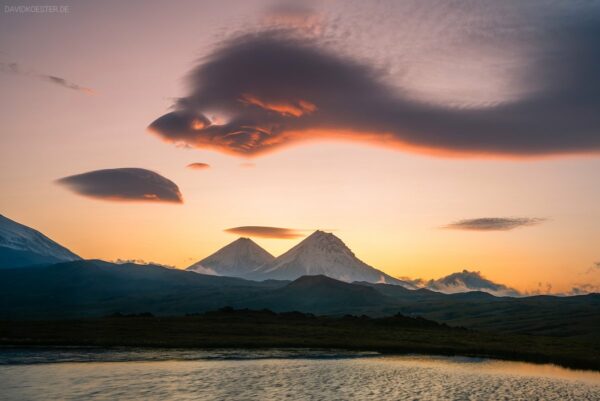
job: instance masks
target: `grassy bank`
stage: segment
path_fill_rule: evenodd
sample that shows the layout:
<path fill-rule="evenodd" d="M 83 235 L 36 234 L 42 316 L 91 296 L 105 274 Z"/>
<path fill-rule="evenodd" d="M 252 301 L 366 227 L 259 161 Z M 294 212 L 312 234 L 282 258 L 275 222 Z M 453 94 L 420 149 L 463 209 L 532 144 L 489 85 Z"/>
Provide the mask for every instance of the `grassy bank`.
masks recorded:
<path fill-rule="evenodd" d="M 295 313 L 275 313 L 267 311 L 245 311 L 222 310 L 198 315 L 181 317 L 117 316 L 95 319 L 48 321 L 0 321 L 0 344 L 24 346 L 40 345 L 77 346 L 127 346 L 160 347 L 225 348 L 276 348 L 284 347 L 339 348 L 353 350 L 378 351 L 384 353 L 414 353 L 487 357 L 543 363 L 554 363 L 567 367 L 600 370 L 600 344 L 553 337 L 495 334 L 450 327 L 426 320 L 399 316 L 384 318 L 352 317 L 334 318 Z"/>

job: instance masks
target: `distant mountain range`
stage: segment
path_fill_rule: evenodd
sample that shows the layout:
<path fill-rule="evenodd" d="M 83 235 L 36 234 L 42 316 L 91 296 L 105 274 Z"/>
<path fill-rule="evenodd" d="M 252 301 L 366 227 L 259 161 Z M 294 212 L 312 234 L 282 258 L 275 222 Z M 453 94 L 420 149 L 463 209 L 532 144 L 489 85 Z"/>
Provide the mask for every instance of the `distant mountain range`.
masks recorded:
<path fill-rule="evenodd" d="M 273 256 L 250 239 L 241 237 L 208 257 L 190 266 L 187 270 L 205 274 L 236 277 L 254 280 L 292 280 L 309 275 L 322 275 L 346 282 L 360 282 L 394 284 L 411 289 L 424 288 L 445 293 L 454 293 L 474 291 L 481 291 L 500 296 L 521 296 L 518 291 L 505 285 L 494 282 L 482 276 L 480 272 L 464 270 L 435 280 L 427 280 L 405 278 L 401 279 L 395 278 L 359 260 L 349 248 L 335 235 L 317 230 L 291 249 L 278 257 Z"/>
<path fill-rule="evenodd" d="M 208 275 L 151 265 L 119 264 L 90 260 L 80 260 L 50 265 L 42 265 L 0 270 L 0 320 L 57 319 L 107 316 L 116 313 L 131 314 L 152 313 L 158 316 L 169 316 L 191 314 L 213 310 L 228 306 L 238 309 L 247 308 L 255 310 L 268 309 L 278 312 L 297 311 L 322 315 L 346 315 L 391 316 L 400 313 L 407 316 L 419 316 L 439 322 L 485 330 L 514 333 L 552 335 L 597 340 L 597 329 L 600 325 L 600 294 L 565 297 L 543 296 L 513 298 L 509 297 L 496 297 L 483 292 L 445 294 L 425 289 L 412 290 L 396 285 L 361 282 L 347 283 L 324 276 L 304 276 L 292 281 L 276 280 L 254 281 L 237 278 Z"/>
<path fill-rule="evenodd" d="M 53 263 L 77 260 L 82 259 L 66 248 L 53 241 L 38 231 L 16 222 L 0 214 L 0 268 L 5 268 L 27 266 L 36 264 Z"/>
<path fill-rule="evenodd" d="M 322 275 L 342 281 L 349 282 L 361 281 L 375 283 L 383 283 L 401 285 L 407 288 L 417 288 L 414 284 L 393 277 L 359 260 L 349 248 L 335 235 L 321 231 L 316 231 L 288 251 L 276 258 L 248 238 L 241 238 L 231 243 L 210 256 L 190 266 L 187 270 L 205 274 L 212 274 L 238 277 L 255 280 L 294 280 L 303 276 L 312 275 Z"/>
<path fill-rule="evenodd" d="M 398 285 L 410 289 L 423 288 L 445 293 L 454 293 L 474 291 L 482 291 L 498 296 L 521 296 L 518 291 L 505 285 L 494 282 L 484 277 L 478 272 L 465 270 L 434 280 L 426 280 L 403 278 L 395 278 L 363 262 L 335 235 L 321 231 L 316 231 L 291 249 L 278 257 L 272 255 L 249 238 L 239 238 L 211 255 L 188 267 L 187 270 L 202 274 L 242 278 L 250 280 L 294 280 L 304 276 L 322 275 L 348 283 L 356 282 L 390 284 Z M 79 256 L 35 230 L 0 215 L 0 268 L 7 268 L 81 260 Z"/>

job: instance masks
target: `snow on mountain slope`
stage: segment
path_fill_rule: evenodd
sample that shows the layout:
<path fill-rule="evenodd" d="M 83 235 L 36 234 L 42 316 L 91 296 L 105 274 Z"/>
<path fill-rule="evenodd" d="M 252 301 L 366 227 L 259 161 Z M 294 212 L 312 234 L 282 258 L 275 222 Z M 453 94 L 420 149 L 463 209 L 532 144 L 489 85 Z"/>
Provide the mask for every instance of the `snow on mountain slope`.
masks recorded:
<path fill-rule="evenodd" d="M 198 273 L 223 276 L 244 277 L 258 267 L 274 260 L 273 256 L 250 239 L 248 238 L 239 238 L 206 258 L 188 267 L 187 270 L 193 271 Z"/>
<path fill-rule="evenodd" d="M 411 284 L 392 277 L 366 264 L 357 258 L 351 250 L 335 235 L 321 231 L 316 231 L 297 245 L 271 262 L 260 267 L 247 277 L 254 279 L 268 279 L 293 280 L 306 275 L 324 275 L 328 277 L 347 282 L 361 281 L 402 285 L 408 288 L 416 288 Z"/>
<path fill-rule="evenodd" d="M 44 263 L 53 263 L 77 260 L 82 259 L 64 247 L 53 241 L 41 233 L 33 229 L 0 215 L 0 267 L 18 267 L 28 265 Z"/>

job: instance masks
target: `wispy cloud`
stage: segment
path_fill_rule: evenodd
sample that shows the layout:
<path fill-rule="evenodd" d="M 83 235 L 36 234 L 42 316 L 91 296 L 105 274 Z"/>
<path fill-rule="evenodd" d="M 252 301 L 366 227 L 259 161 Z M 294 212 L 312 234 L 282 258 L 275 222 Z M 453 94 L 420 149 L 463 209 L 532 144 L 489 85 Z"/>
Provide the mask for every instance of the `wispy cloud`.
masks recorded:
<path fill-rule="evenodd" d="M 578 283 L 580 284 L 575 284 L 571 289 L 571 290 L 566 293 L 562 294 L 558 294 L 561 295 L 584 295 L 592 293 L 600 293 L 600 284 L 584 283 Z"/>
<path fill-rule="evenodd" d="M 306 235 L 302 231 L 307 231 L 289 228 L 272 227 L 266 226 L 240 226 L 223 230 L 226 232 L 238 235 L 253 237 L 280 239 L 293 239 L 303 237 Z"/>
<path fill-rule="evenodd" d="M 153 171 L 139 168 L 117 168 L 111 169 L 98 170 L 70 176 L 59 179 L 57 183 L 63 185 L 78 194 L 102 200 L 123 201 L 163 202 L 172 203 L 183 203 L 181 192 L 175 183 Z"/>
<path fill-rule="evenodd" d="M 96 93 L 91 88 L 85 87 L 57 76 L 38 73 L 34 71 L 23 69 L 17 62 L 0 62 L 0 71 L 4 73 L 37 78 L 49 82 L 67 89 L 78 91 L 90 95 Z"/>
<path fill-rule="evenodd" d="M 506 231 L 521 227 L 537 225 L 547 220 L 543 218 L 534 218 L 522 217 L 518 218 L 512 217 L 507 218 L 495 217 L 483 217 L 485 218 L 466 219 L 460 220 L 441 227 L 441 228 L 447 229 L 481 231 Z"/>

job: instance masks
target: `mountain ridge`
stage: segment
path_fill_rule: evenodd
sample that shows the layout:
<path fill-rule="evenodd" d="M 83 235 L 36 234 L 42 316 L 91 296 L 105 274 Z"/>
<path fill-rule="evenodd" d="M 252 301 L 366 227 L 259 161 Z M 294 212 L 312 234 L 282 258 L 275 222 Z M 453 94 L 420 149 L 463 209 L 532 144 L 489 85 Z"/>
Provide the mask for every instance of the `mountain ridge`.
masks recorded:
<path fill-rule="evenodd" d="M 378 317 L 395 315 L 399 312 L 407 316 L 424 318 L 457 326 L 493 331 L 556 336 L 568 336 L 597 341 L 597 328 L 600 323 L 600 294 L 583 295 L 566 297 L 546 296 L 522 297 L 497 297 L 481 292 L 446 294 L 421 289 L 409 290 L 397 285 L 365 283 L 348 283 L 323 276 L 301 277 L 294 282 L 269 280 L 263 281 L 252 281 L 239 278 L 215 276 L 151 265 L 117 264 L 95 260 L 81 260 L 50 265 L 0 269 L 0 320 L 40 320 L 107 316 L 115 313 L 136 314 L 149 312 L 158 316 L 181 316 L 225 307 L 263 309 L 284 312 L 296 311 L 313 314 L 342 316 L 348 314 Z"/>
<path fill-rule="evenodd" d="M 76 260 L 80 260 L 80 257 L 65 247 L 59 244 L 40 232 L 34 229 L 10 219 L 5 216 L 0 214 L 0 268 L 6 268 L 19 267 L 37 264 L 54 263 Z"/>

